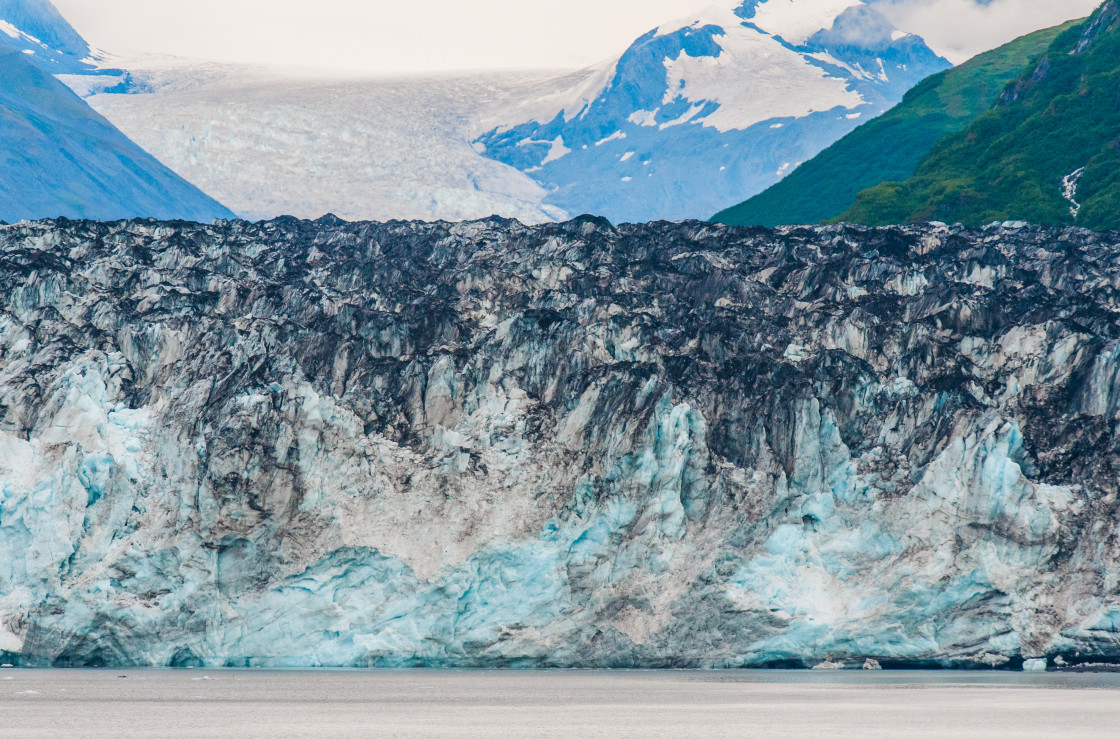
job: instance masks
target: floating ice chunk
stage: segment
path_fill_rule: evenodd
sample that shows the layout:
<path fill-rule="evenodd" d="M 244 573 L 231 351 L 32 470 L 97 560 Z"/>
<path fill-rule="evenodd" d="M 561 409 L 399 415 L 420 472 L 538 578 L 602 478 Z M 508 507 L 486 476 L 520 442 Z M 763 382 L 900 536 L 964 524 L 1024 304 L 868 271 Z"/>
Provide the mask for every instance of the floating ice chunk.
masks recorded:
<path fill-rule="evenodd" d="M 1048 664 L 1047 659 L 1043 658 L 1038 658 L 1036 659 L 1030 659 L 1025 661 L 1023 665 L 1023 672 L 1046 672 Z"/>

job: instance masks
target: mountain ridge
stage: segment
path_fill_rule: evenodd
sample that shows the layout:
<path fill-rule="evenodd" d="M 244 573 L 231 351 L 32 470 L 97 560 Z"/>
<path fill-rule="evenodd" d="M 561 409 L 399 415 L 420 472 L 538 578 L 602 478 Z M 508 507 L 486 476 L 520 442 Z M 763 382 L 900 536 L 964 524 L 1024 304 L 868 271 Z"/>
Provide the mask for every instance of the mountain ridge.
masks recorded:
<path fill-rule="evenodd" d="M 7 35 L 0 33 L 0 165 L 0 219 L 11 222 L 45 217 L 96 218 L 106 219 L 145 216 L 208 221 L 217 217 L 233 217 L 233 213 L 172 172 L 124 135 L 60 81 Z"/>
<path fill-rule="evenodd" d="M 853 206 L 859 193 L 882 182 L 904 179 L 913 174 L 922 159 L 943 136 L 962 129 L 988 109 L 1031 61 L 1042 55 L 1059 34 L 1079 22 L 1075 21 L 1057 27 L 1037 31 L 926 79 L 907 92 L 901 103 L 882 115 L 862 125 L 789 174 L 784 179 L 749 200 L 714 215 L 711 220 L 732 225 L 754 225 L 769 226 L 828 222 Z"/>
<path fill-rule="evenodd" d="M 1120 8 L 1114 0 L 1106 0 L 1089 19 L 1059 35 L 1043 58 L 1008 87 L 998 102 L 963 131 L 940 140 L 909 180 L 883 183 L 861 193 L 855 205 L 838 219 L 872 224 L 932 220 L 958 221 L 974 225 L 996 220 L 1022 220 L 1051 225 L 1075 224 L 1098 230 L 1120 228 L 1120 155 L 1116 151 L 1120 117 L 1112 98 L 1120 90 Z"/>
<path fill-rule="evenodd" d="M 887 110 L 919 79 L 951 65 L 932 52 L 919 37 L 898 33 L 883 16 L 859 0 L 752 0 L 665 25 L 642 36 L 617 60 L 586 73 L 584 82 L 564 93 L 514 108 L 475 141 L 484 155 L 520 169 L 552 191 L 548 201 L 568 212 L 598 212 L 616 221 L 705 217 L 742 194 L 758 192 L 856 126 L 859 119 Z"/>

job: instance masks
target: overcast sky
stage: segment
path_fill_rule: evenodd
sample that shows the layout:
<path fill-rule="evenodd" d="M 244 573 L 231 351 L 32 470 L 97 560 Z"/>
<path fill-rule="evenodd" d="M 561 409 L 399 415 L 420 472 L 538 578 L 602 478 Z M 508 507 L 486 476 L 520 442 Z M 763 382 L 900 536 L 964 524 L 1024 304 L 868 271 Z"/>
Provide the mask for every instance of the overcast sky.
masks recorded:
<path fill-rule="evenodd" d="M 735 5 L 735 0 L 361 0 L 53 0 L 58 8 L 94 46 L 124 56 L 159 53 L 224 61 L 356 69 L 376 73 L 390 73 L 499 68 L 580 67 L 618 54 L 637 36 L 666 22 L 717 3 Z M 934 49 L 956 62 L 1030 31 L 1088 14 L 1101 0 L 901 0 L 876 0 L 901 29 L 923 35 Z"/>

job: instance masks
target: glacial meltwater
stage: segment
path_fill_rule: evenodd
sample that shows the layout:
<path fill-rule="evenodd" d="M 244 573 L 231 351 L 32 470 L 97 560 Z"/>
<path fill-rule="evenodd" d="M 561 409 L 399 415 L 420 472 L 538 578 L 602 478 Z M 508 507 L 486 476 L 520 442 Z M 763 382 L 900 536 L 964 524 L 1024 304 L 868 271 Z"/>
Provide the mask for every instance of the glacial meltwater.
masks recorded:
<path fill-rule="evenodd" d="M 822 672 L 558 671 L 544 672 L 402 671 L 0 670 L 0 737 L 358 737 L 988 737 L 1115 736 L 1120 722 L 1120 675 L 929 672 Z"/>

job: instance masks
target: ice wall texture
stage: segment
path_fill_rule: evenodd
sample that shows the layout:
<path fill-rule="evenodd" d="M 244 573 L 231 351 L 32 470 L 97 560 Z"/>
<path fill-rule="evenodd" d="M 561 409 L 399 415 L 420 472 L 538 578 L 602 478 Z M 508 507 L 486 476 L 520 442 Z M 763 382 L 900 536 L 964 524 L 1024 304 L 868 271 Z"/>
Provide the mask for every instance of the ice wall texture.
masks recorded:
<path fill-rule="evenodd" d="M 945 228 L 742 230 L 696 223 L 615 228 L 593 218 L 532 228 L 501 220 L 458 224 L 304 222 L 286 219 L 257 224 L 37 223 L 0 228 L 0 649 L 8 662 L 57 665 L 812 666 L 821 662 L 1013 667 L 1032 657 L 1073 662 L 1120 660 L 1120 555 L 1116 432 L 1120 403 L 1120 246 L 1115 235 L 1008 228 L 969 231 Z"/>
<path fill-rule="evenodd" d="M 589 71 L 565 92 L 548 91 L 495 117 L 477 143 L 485 155 L 523 171 L 549 191 L 547 203 L 571 213 L 595 213 L 617 222 L 706 217 L 765 189 L 859 125 L 893 107 L 915 83 L 952 65 L 929 49 L 921 38 L 898 31 L 878 11 L 858 0 L 751 0 L 722 3 L 698 16 L 657 28 L 636 40 L 619 59 Z"/>

